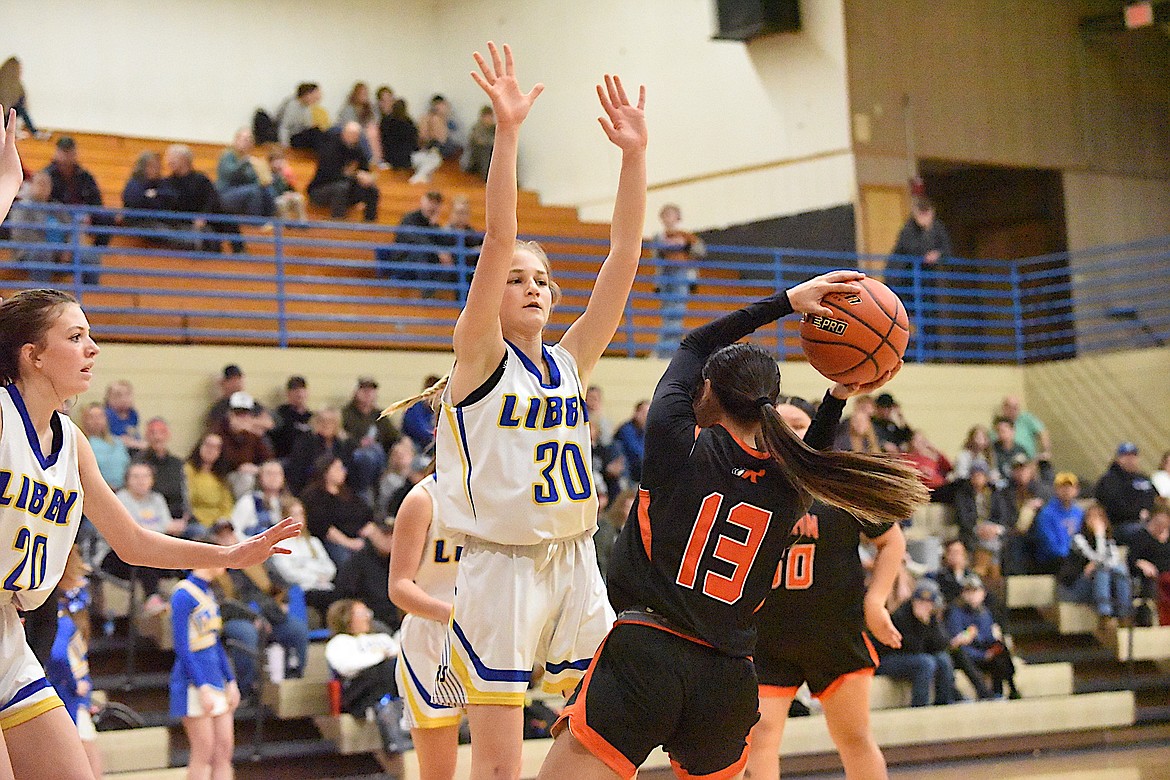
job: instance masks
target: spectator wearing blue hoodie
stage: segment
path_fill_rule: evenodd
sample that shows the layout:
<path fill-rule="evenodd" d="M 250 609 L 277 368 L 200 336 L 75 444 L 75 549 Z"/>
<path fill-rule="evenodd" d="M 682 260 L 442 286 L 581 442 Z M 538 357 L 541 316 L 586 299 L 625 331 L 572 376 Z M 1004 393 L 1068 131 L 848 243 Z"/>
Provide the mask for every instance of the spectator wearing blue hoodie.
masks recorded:
<path fill-rule="evenodd" d="M 1084 509 L 1076 503 L 1079 491 L 1079 481 L 1075 474 L 1068 472 L 1057 473 L 1054 482 L 1055 495 L 1038 512 L 1031 528 L 1034 567 L 1033 574 L 1057 574 L 1068 555 L 1073 536 L 1081 530 L 1084 516 Z"/>

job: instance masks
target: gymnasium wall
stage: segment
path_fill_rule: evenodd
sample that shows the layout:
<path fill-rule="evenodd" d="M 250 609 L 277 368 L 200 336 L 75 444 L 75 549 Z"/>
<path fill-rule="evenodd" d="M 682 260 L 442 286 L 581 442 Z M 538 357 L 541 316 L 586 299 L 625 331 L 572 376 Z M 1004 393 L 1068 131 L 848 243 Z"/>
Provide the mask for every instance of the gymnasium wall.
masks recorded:
<path fill-rule="evenodd" d="M 172 423 L 174 450 L 186 456 L 199 434 L 203 416 L 216 396 L 216 382 L 224 365 L 235 362 L 244 370 L 247 390 L 268 406 L 283 402 L 283 388 L 288 376 L 297 372 L 308 378 L 311 408 L 347 403 L 359 373 L 372 375 L 380 382 L 379 401 L 384 404 L 417 393 L 426 373 L 444 374 L 451 365 L 451 354 L 444 353 L 238 347 L 133 345 L 113 343 L 104 345 L 91 391 L 78 402 L 100 401 L 109 381 L 126 378 L 135 386 L 137 408 L 145 416 L 162 415 Z M 912 422 L 928 430 L 938 446 L 950 454 L 958 449 L 970 424 L 989 422 L 992 411 L 1004 394 L 1024 392 L 1024 370 L 1015 366 L 959 366 L 907 365 L 889 389 L 903 405 Z M 603 358 L 589 381 L 605 389 L 606 415 L 615 426 L 629 418 L 636 401 L 650 398 L 667 362 L 655 359 Z M 830 385 L 804 362 L 783 362 L 783 392 L 815 400 L 821 398 Z"/>
<path fill-rule="evenodd" d="M 311 4 L 286 0 L 164 0 L 160 2 L 43 0 L 8 4 L 0 30 L 0 50 L 21 56 L 34 118 L 45 126 L 135 135 L 225 142 L 259 105 L 271 108 L 301 79 L 321 82 L 328 111 L 336 112 L 354 80 L 391 84 L 418 114 L 432 92 L 450 96 L 465 129 L 485 98 L 468 76 L 472 52 L 489 39 L 510 41 L 517 49 L 521 82 L 545 81 L 547 89 L 527 123 L 521 151 L 521 181 L 550 202 L 580 206 L 585 219 L 609 221 L 620 158 L 596 124 L 599 109 L 593 86 L 606 70 L 619 73 L 631 84 L 646 83 L 651 134 L 649 230 L 657 228 L 656 210 L 664 201 L 679 201 L 692 228 L 716 227 L 852 203 L 855 189 L 848 133 L 843 18 L 839 0 L 808 0 L 802 4 L 803 32 L 765 38 L 749 45 L 712 41 L 712 0 L 592 0 L 586 4 L 544 0 L 319 0 Z"/>

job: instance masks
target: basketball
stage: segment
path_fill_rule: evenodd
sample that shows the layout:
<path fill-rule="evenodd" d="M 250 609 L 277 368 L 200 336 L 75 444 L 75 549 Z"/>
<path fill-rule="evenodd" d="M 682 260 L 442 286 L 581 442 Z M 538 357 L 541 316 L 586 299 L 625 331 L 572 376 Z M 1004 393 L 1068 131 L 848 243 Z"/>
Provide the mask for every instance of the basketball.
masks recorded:
<path fill-rule="evenodd" d="M 906 310 L 898 296 L 888 287 L 877 279 L 865 278 L 859 281 L 861 293 L 832 293 L 823 297 L 822 304 L 835 312 L 832 317 L 813 314 L 804 315 L 800 327 L 802 348 L 810 364 L 828 379 L 846 384 L 864 384 L 874 381 L 895 366 L 905 353 L 910 332 Z"/>

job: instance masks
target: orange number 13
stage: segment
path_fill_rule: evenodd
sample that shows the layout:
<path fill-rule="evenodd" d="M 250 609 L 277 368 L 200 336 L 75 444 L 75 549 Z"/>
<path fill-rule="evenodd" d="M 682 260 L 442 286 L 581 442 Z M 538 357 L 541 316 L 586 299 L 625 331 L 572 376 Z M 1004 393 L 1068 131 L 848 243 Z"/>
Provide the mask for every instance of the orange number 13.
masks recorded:
<path fill-rule="evenodd" d="M 739 503 L 728 511 L 726 519 L 729 525 L 743 531 L 735 536 L 713 532 L 724 497 L 718 493 L 712 493 L 703 500 L 699 513 L 687 544 L 676 581 L 680 586 L 693 589 L 698 581 L 704 551 L 708 548 L 712 536 L 716 537 L 712 554 L 717 559 L 733 566 L 731 576 L 726 576 L 708 568 L 702 579 L 702 592 L 706 595 L 729 604 L 734 604 L 742 597 L 746 579 L 755 560 L 772 516 L 771 512 L 746 503 Z"/>

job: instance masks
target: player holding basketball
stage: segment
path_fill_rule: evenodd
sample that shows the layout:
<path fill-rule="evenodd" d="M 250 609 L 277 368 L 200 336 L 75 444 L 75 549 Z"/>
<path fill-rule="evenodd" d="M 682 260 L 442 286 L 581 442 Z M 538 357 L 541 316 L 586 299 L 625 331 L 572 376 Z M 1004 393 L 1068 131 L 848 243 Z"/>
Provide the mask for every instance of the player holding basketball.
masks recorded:
<path fill-rule="evenodd" d="M 486 190 L 487 225 L 478 265 L 453 337 L 456 362 L 442 400 L 436 439 L 439 518 L 464 543 L 448 640 L 451 668 L 441 668 L 435 699 L 448 706 L 467 703 L 472 739 L 472 777 L 517 777 L 520 770 L 525 692 L 535 667 L 542 668 L 544 688 L 568 692 L 576 684 L 613 619 L 590 539 L 596 527 L 597 499 L 591 479 L 591 445 L 583 397 L 591 373 L 620 322 L 639 262 L 645 210 L 645 150 L 644 91 L 631 103 L 619 78 L 608 76 L 597 91 L 605 115 L 599 120 L 608 138 L 623 152 L 611 231 L 611 250 L 601 267 L 585 312 L 572 324 L 558 345 L 545 345 L 542 334 L 559 295 L 545 254 L 535 243 L 517 243 L 516 161 L 520 126 L 543 88 L 539 84 L 526 94 L 517 85 L 511 50 L 489 44 L 490 64 L 476 52 L 480 72 L 471 75 L 491 99 L 498 125 Z"/>
<path fill-rule="evenodd" d="M 0 464 L 0 576 L 4 576 L 0 606 L 0 779 L 50 777 L 63 780 L 86 779 L 93 777 L 76 728 L 27 645 L 17 611 L 37 608 L 57 586 L 84 511 L 121 559 L 132 565 L 167 569 L 232 567 L 241 568 L 262 563 L 274 552 L 285 552 L 275 545 L 299 532 L 299 524 L 286 520 L 250 540 L 227 548 L 200 544 L 149 531 L 138 525 L 102 478 L 89 442 L 62 411 L 73 397 L 88 389 L 98 351 L 82 308 L 66 292 L 43 290 L 23 290 L 0 304 Z"/>
<path fill-rule="evenodd" d="M 758 717 L 757 679 L 750 657 L 756 647 L 755 611 L 767 595 L 796 521 L 809 510 L 810 496 L 880 522 L 896 522 L 928 498 L 913 469 L 889 457 L 813 450 L 790 431 L 776 412 L 781 377 L 775 360 L 760 348 L 733 342 L 791 312 L 827 313 L 820 301 L 829 292 L 856 292 L 860 272 L 838 271 L 815 278 L 703 326 L 686 337 L 656 389 L 648 417 L 643 479 L 633 517 L 622 529 L 610 563 L 609 593 L 619 617 L 554 729 L 557 736 L 539 776 L 543 778 L 632 776 L 654 746 L 665 746 L 679 775 L 730 778 L 744 769 L 748 734 Z M 878 388 L 897 371 L 896 367 L 870 386 L 833 385 L 814 424 L 827 439 L 848 395 Z"/>
<path fill-rule="evenodd" d="M 877 656 L 864 633 L 867 627 L 886 645 L 900 647 L 902 637 L 894 626 L 885 605 L 905 553 L 905 541 L 899 524 L 865 524 L 843 510 L 815 502 L 811 510 L 793 527 L 790 544 L 777 571 L 775 588 L 757 614 L 759 635 L 753 660 L 759 680 L 760 720 L 752 730 L 747 775 L 753 780 L 779 779 L 779 749 L 790 705 L 800 685 L 807 682 L 814 696 L 822 702 L 828 728 L 849 778 L 878 778 L 887 776 L 884 759 L 871 733 L 869 723 L 869 693 Z M 815 431 L 809 414 L 790 402 L 776 408 L 791 430 L 813 447 L 823 447 L 832 441 L 832 429 L 825 430 L 820 416 Z M 867 591 L 858 551 L 859 533 L 871 539 L 878 549 L 871 583 Z"/>

